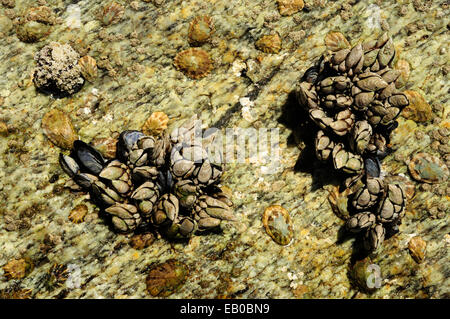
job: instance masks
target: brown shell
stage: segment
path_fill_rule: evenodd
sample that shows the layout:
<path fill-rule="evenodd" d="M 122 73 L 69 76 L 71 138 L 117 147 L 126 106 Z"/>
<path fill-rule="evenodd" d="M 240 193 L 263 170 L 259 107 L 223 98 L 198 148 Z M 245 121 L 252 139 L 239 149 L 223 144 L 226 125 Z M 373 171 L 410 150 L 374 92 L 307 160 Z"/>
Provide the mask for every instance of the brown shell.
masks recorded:
<path fill-rule="evenodd" d="M 266 208 L 263 215 L 262 221 L 266 231 L 273 240 L 277 243 L 281 245 L 287 245 L 291 243 L 293 239 L 293 232 L 292 223 L 290 218 L 289 213 L 286 209 L 281 206 L 277 205 L 273 205 Z"/>
<path fill-rule="evenodd" d="M 412 257 L 417 263 L 421 263 L 424 260 L 425 256 L 427 243 L 426 243 L 421 237 L 417 236 L 412 238 L 411 239 L 408 244 L 409 251 Z"/>
<path fill-rule="evenodd" d="M 211 17 L 207 16 L 196 16 L 191 22 L 189 26 L 188 33 L 188 42 L 192 45 L 200 45 L 208 41 L 212 35 L 215 31 L 214 25 Z"/>
<path fill-rule="evenodd" d="M 174 64 L 176 68 L 184 73 L 189 77 L 194 79 L 198 79 L 204 77 L 209 74 L 213 67 L 212 61 L 208 53 L 202 49 L 196 48 L 191 48 L 180 52 L 175 56 L 174 60 Z"/>
<path fill-rule="evenodd" d="M 42 122 L 42 126 L 44 133 L 51 142 L 57 146 L 66 149 L 71 149 L 74 141 L 78 138 L 71 120 L 68 115 L 61 111 L 57 109 L 52 109 L 43 116 Z"/>
<path fill-rule="evenodd" d="M 145 135 L 157 136 L 161 134 L 163 131 L 167 129 L 168 121 L 169 123 L 169 118 L 164 112 L 158 111 L 157 112 L 153 112 L 149 118 L 148 118 L 144 124 L 141 129 Z"/>
<path fill-rule="evenodd" d="M 85 217 L 88 212 L 88 209 L 86 205 L 82 204 L 81 204 L 79 205 L 78 205 L 74 208 L 71 211 L 68 217 L 70 221 L 76 224 L 83 222 Z"/>
<path fill-rule="evenodd" d="M 88 55 L 85 56 L 79 59 L 78 64 L 80 66 L 82 75 L 84 78 L 90 82 L 93 82 L 97 76 L 98 72 L 96 61 L 95 59 Z"/>
<path fill-rule="evenodd" d="M 189 273 L 188 267 L 183 263 L 173 259 L 171 259 L 165 262 L 151 266 L 148 275 L 146 279 L 147 291 L 153 296 L 166 297 L 172 294 L 178 290 L 185 282 Z"/>
<path fill-rule="evenodd" d="M 325 37 L 324 41 L 326 46 L 328 50 L 335 51 L 339 51 L 343 49 L 348 49 L 350 48 L 350 44 L 343 34 L 341 32 L 333 31 L 329 31 Z"/>
<path fill-rule="evenodd" d="M 401 59 L 399 59 L 396 64 L 395 69 L 396 70 L 400 71 L 400 75 L 395 82 L 395 85 L 397 89 L 398 89 L 404 86 L 407 82 L 409 78 L 410 74 L 410 65 L 408 61 Z"/>
<path fill-rule="evenodd" d="M 107 25 L 114 24 L 118 22 L 122 19 L 125 10 L 123 6 L 117 2 L 113 1 L 104 7 L 101 14 L 100 19 L 103 24 L 103 25 Z"/>
<path fill-rule="evenodd" d="M 409 105 L 404 108 L 401 113 L 402 116 L 408 119 L 410 119 L 416 122 L 426 122 L 432 119 L 432 109 L 431 107 L 422 95 L 418 92 L 410 90 L 405 90 L 403 93 L 406 95 L 409 101 Z"/>
<path fill-rule="evenodd" d="M 130 244 L 131 247 L 138 250 L 143 249 L 150 246 L 155 240 L 155 236 L 151 233 L 145 233 L 143 234 L 137 234 L 131 237 Z"/>
<path fill-rule="evenodd" d="M 31 261 L 26 259 L 21 258 L 23 259 L 15 259 L 10 261 L 5 265 L 3 267 L 5 277 L 9 280 L 12 279 L 21 279 L 27 276 L 32 271 L 34 267 Z"/>
<path fill-rule="evenodd" d="M 278 8 L 280 15 L 284 16 L 288 16 L 298 12 L 303 9 L 304 5 L 304 1 L 302 0 L 277 0 L 278 4 Z"/>
<path fill-rule="evenodd" d="M 266 35 L 262 36 L 255 44 L 256 48 L 266 53 L 277 53 L 281 50 L 282 46 L 282 44 L 281 39 L 279 35 L 275 33 L 276 34 Z"/>
<path fill-rule="evenodd" d="M 108 137 L 106 138 L 94 138 L 89 144 L 92 146 L 102 154 L 105 158 L 112 159 L 116 157 L 117 144 L 118 138 Z"/>

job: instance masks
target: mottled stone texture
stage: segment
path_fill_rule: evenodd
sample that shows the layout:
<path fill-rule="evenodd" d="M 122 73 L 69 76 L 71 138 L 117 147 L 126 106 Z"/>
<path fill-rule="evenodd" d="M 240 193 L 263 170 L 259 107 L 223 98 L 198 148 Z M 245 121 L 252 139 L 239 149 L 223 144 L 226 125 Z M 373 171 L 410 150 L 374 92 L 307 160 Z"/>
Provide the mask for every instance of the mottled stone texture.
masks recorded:
<path fill-rule="evenodd" d="M 448 297 L 449 247 L 448 181 L 428 187 L 415 180 L 416 194 L 407 206 L 399 234 L 387 239 L 379 252 L 369 258 L 381 271 L 381 288 L 369 293 L 361 290 L 350 274 L 355 260 L 361 260 L 355 240 L 341 235 L 344 222 L 334 214 L 327 200 L 328 189 L 342 180 L 330 174 L 330 169 L 307 159 L 304 147 L 308 129 L 299 125 L 298 107 L 292 93 L 300 77 L 325 50 L 324 38 L 331 29 L 342 32 L 355 45 L 359 40 L 389 32 L 401 57 L 410 64 L 410 76 L 404 89 L 418 91 L 433 109 L 432 120 L 418 123 L 401 117 L 391 140 L 396 152 L 384 159 L 382 168 L 386 174 L 409 176 L 407 162 L 415 153 L 426 152 L 440 157 L 443 162 L 449 163 L 448 147 L 429 132 L 449 127 L 448 86 L 448 5 L 446 1 L 343 1 L 305 1 L 305 9 L 290 16 L 279 16 L 277 1 L 232 0 L 202 1 L 139 1 L 139 11 L 127 5 L 119 23 L 103 26 L 97 17 L 105 1 L 79 1 L 81 23 L 67 9 L 70 1 L 46 0 L 62 21 L 45 40 L 27 45 L 20 41 L 13 30 L 1 34 L 0 62 L 0 122 L 6 123 L 8 134 L 0 136 L 0 236 L 0 267 L 12 260 L 29 258 L 36 267 L 20 282 L 20 289 L 31 289 L 33 298 L 132 298 L 150 298 L 145 281 L 149 265 L 173 259 L 188 265 L 188 280 L 168 298 L 200 298 L 223 297 L 246 298 L 431 298 Z M 169 129 L 198 113 L 206 127 L 278 128 L 280 132 L 281 163 L 275 174 L 264 174 L 269 164 L 227 164 L 223 184 L 231 188 L 239 222 L 222 233 L 195 237 L 188 243 L 169 243 L 161 238 L 139 251 L 129 245 L 131 238 L 114 233 L 97 214 L 97 210 L 84 195 L 62 188 L 69 179 L 58 166 L 59 149 L 48 141 L 40 128 L 43 115 L 55 106 L 69 115 L 81 139 L 87 142 L 94 138 L 107 138 L 126 129 L 139 129 L 153 111 L 162 111 L 170 117 Z M 88 54 L 97 61 L 98 77 L 69 98 L 58 99 L 36 92 L 32 80 L 35 65 L 34 54 L 53 41 L 70 44 L 81 56 Z M 187 36 L 190 21 L 197 15 L 210 15 L 214 21 L 216 32 L 201 48 L 210 54 L 215 66 L 208 76 L 197 80 L 189 79 L 172 65 L 177 52 L 190 48 Z M 289 211 L 294 234 L 293 242 L 287 246 L 279 246 L 264 232 L 262 213 L 269 205 L 281 205 Z M 67 265 L 69 275 L 63 286 L 50 290 L 41 283 L 53 264 Z M 278 33 L 284 45 L 277 54 L 262 53 L 254 43 L 264 35 Z M 427 244 L 425 257 L 419 265 L 407 249 L 410 239 L 419 235 Z M 16 0 L 14 8 L 0 6 L 1 20 L 13 19 L 30 1 Z M 84 204 L 89 208 L 83 222 L 75 224 L 67 217 L 78 204 Z M 11 284 L 0 269 L 0 290 L 11 288 Z M 301 30 L 306 34 L 296 42 L 288 35 Z"/>

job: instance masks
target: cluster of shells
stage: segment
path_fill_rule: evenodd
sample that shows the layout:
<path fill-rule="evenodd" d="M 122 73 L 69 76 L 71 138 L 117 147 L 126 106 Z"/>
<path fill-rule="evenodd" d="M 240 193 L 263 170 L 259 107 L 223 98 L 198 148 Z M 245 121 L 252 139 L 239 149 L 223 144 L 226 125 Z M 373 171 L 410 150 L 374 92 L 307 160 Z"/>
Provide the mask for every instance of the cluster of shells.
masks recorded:
<path fill-rule="evenodd" d="M 398 91 L 396 85 L 401 72 L 391 68 L 395 57 L 395 49 L 392 40 L 387 34 L 383 34 L 379 39 L 358 44 L 351 48 L 336 46 L 336 50 L 327 52 L 315 65 L 306 71 L 299 86 L 298 96 L 299 102 L 307 111 L 311 120 L 316 124 L 317 130 L 315 141 L 315 150 L 317 158 L 322 161 L 330 161 L 335 170 L 351 175 L 344 182 L 349 205 L 348 210 L 351 215 L 346 222 L 346 228 L 352 232 L 364 232 L 364 245 L 367 250 L 376 250 L 384 239 L 387 230 L 396 230 L 404 213 L 405 203 L 404 191 L 400 185 L 388 182 L 381 177 L 379 159 L 384 157 L 389 151 L 388 143 L 390 133 L 397 125 L 396 120 L 403 108 L 410 104 L 406 95 Z"/>
<path fill-rule="evenodd" d="M 204 16 L 200 15 L 193 18 L 189 25 L 188 32 L 188 42 L 193 47 L 182 51 L 177 54 L 174 59 L 174 65 L 176 69 L 182 72 L 192 79 L 199 79 L 208 75 L 213 68 L 213 62 L 208 52 L 198 47 L 210 41 L 212 35 L 214 34 L 215 30 L 214 24 L 212 18 L 208 16 Z"/>
<path fill-rule="evenodd" d="M 197 119 L 194 117 L 180 127 L 175 129 L 169 134 L 165 132 L 158 136 L 145 135 L 142 131 L 130 130 L 122 132 L 118 139 L 115 158 L 107 160 L 93 147 L 79 140 L 74 141 L 70 156 L 60 153 L 60 164 L 63 169 L 72 179 L 72 188 L 89 192 L 91 198 L 102 210 L 117 232 L 127 233 L 140 229 L 144 230 L 153 229 L 165 237 L 178 239 L 189 238 L 195 233 L 220 228 L 222 222 L 235 220 L 231 208 L 232 204 L 229 194 L 221 189 L 219 185 L 223 170 L 222 164 L 213 162 L 208 155 L 208 149 L 214 137 L 203 139 L 199 137 Z"/>

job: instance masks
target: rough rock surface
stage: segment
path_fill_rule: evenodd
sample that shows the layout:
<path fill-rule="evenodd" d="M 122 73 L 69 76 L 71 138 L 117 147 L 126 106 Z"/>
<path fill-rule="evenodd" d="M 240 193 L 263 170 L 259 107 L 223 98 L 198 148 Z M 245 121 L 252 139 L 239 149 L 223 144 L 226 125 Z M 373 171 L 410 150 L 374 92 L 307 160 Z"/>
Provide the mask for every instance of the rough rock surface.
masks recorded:
<path fill-rule="evenodd" d="M 0 139 L 0 291 L 15 284 L 5 277 L 2 267 L 12 260 L 30 257 L 37 267 L 18 283 L 22 289 L 31 289 L 33 298 L 151 298 L 146 288 L 146 269 L 150 264 L 175 259 L 189 266 L 187 282 L 169 298 L 204 298 L 223 297 L 248 298 L 448 298 L 450 265 L 448 252 L 450 244 L 448 182 L 430 186 L 410 179 L 406 162 L 414 153 L 425 152 L 439 156 L 448 166 L 450 158 L 444 136 L 435 139 L 431 132 L 450 128 L 448 97 L 448 74 L 450 70 L 448 54 L 448 1 L 387 1 L 307 0 L 303 11 L 280 18 L 276 1 L 233 0 L 201 1 L 138 1 L 138 11 L 125 4 L 125 14 L 119 23 L 103 27 L 95 15 L 106 3 L 100 0 L 78 1 L 74 10 L 74 1 L 46 0 L 63 21 L 43 42 L 27 44 L 20 41 L 13 32 L 3 33 L 0 51 L 0 121 L 7 125 L 8 133 Z M 69 114 L 81 139 L 106 138 L 125 129 L 139 129 L 153 111 L 162 111 L 170 117 L 169 129 L 198 113 L 206 127 L 218 127 L 223 133 L 227 127 L 279 128 L 281 162 L 274 174 L 267 174 L 268 163 L 226 164 L 223 184 L 231 189 L 238 223 L 222 233 L 196 237 L 188 243 L 172 243 L 158 238 L 149 246 L 138 251 L 130 245 L 131 238 L 114 233 L 104 222 L 86 196 L 63 188 L 69 177 L 59 168 L 58 155 L 61 150 L 49 142 L 40 128 L 42 116 L 54 106 Z M 344 224 L 333 212 L 327 200 L 328 188 L 341 180 L 314 161 L 310 171 L 297 163 L 302 150 L 297 147 L 305 133 L 301 128 L 292 131 L 298 106 L 292 93 L 301 75 L 325 50 L 324 39 L 331 26 L 354 41 L 389 32 L 403 59 L 410 63 L 411 73 L 405 89 L 419 91 L 433 109 L 433 120 L 423 123 L 399 117 L 399 127 L 393 132 L 392 143 L 397 151 L 383 160 L 383 171 L 394 175 L 402 174 L 416 190 L 408 205 L 399 234 L 385 241 L 380 252 L 370 258 L 382 271 L 381 287 L 370 294 L 359 290 L 349 275 L 355 239 L 341 240 L 338 235 Z M 32 80 L 35 53 L 52 40 L 69 44 L 82 56 L 88 54 L 97 60 L 99 77 L 70 97 L 56 100 L 35 90 Z M 209 15 L 214 19 L 216 31 L 209 42 L 201 47 L 214 59 L 214 68 L 208 76 L 193 81 L 172 66 L 176 53 L 189 48 L 187 33 L 190 21 L 198 14 Z M 262 213 L 269 205 L 281 205 L 289 211 L 294 234 L 293 242 L 288 246 L 279 246 L 264 232 Z M 53 263 L 68 265 L 69 277 L 63 286 L 50 291 L 41 284 Z M 283 47 L 278 54 L 263 53 L 253 45 L 262 35 L 277 32 L 283 40 Z M 411 258 L 408 247 L 409 240 L 418 235 L 428 243 L 425 258 L 419 265 Z M 16 0 L 14 8 L 0 6 L 1 20 L 11 19 L 29 4 L 29 0 Z M 83 222 L 75 224 L 67 217 L 78 204 L 84 204 L 89 208 Z M 294 42 L 288 34 L 301 31 L 306 35 Z"/>

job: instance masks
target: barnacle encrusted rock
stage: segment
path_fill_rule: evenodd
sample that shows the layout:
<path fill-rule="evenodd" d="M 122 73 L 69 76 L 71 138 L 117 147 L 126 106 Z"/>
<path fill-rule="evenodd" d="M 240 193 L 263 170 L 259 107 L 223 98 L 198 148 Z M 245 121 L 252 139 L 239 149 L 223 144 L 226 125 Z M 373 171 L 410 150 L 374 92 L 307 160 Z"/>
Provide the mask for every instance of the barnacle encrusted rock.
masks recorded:
<path fill-rule="evenodd" d="M 80 90 L 84 82 L 81 72 L 81 68 L 78 64 L 79 58 L 79 54 L 68 44 L 61 44 L 57 42 L 52 42 L 48 45 L 47 45 L 37 52 L 34 58 L 37 64 L 33 77 L 33 81 L 37 89 L 44 92 L 53 93 L 60 96 L 68 96 Z"/>
<path fill-rule="evenodd" d="M 307 70 L 299 85 L 298 100 L 309 115 L 310 120 L 317 125 L 317 134 L 314 142 L 316 155 L 319 160 L 331 164 L 335 170 L 351 175 L 344 184 L 348 191 L 329 195 L 334 210 L 346 219 L 346 229 L 351 232 L 364 232 L 364 245 L 367 250 L 376 250 L 384 239 L 387 229 L 396 231 L 403 215 L 406 202 L 406 196 L 402 186 L 394 182 L 389 182 L 381 177 L 379 159 L 388 154 L 390 133 L 397 125 L 396 120 L 400 113 L 409 103 L 408 97 L 396 89 L 396 81 L 402 73 L 391 68 L 396 53 L 392 41 L 385 33 L 379 39 L 360 43 L 352 47 L 340 32 L 329 32 L 325 38 L 327 51 L 314 66 Z M 341 199 L 341 193 L 349 197 L 348 201 Z"/>
<path fill-rule="evenodd" d="M 28 43 L 39 41 L 49 35 L 52 31 L 52 27 L 56 22 L 56 17 L 52 9 L 43 5 L 38 7 L 28 9 L 25 14 L 18 22 L 16 30 L 17 37 L 22 41 Z"/>
<path fill-rule="evenodd" d="M 211 59 L 208 53 L 202 49 L 196 48 L 191 48 L 180 52 L 175 56 L 174 60 L 174 64 L 176 68 L 184 73 L 189 77 L 194 79 L 198 79 L 207 76 L 213 68 L 213 64 Z"/>
<path fill-rule="evenodd" d="M 79 140 L 74 141 L 70 156 L 60 154 L 60 164 L 64 170 L 81 189 L 89 192 L 93 201 L 102 209 L 116 231 L 124 233 L 132 232 L 143 227 L 158 232 L 165 237 L 178 239 L 189 238 L 197 232 L 206 231 L 221 227 L 224 222 L 235 220 L 229 194 L 218 186 L 224 167 L 209 157 L 208 150 L 214 138 L 210 136 L 201 139 L 201 130 L 199 121 L 194 116 L 190 121 L 172 131 L 170 136 L 162 130 L 159 135 L 151 136 L 139 131 L 128 130 L 121 133 L 118 139 L 114 158 L 108 161 L 93 147 Z"/>

